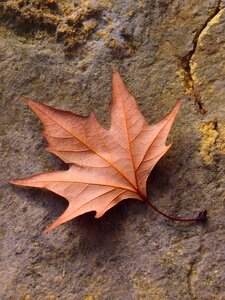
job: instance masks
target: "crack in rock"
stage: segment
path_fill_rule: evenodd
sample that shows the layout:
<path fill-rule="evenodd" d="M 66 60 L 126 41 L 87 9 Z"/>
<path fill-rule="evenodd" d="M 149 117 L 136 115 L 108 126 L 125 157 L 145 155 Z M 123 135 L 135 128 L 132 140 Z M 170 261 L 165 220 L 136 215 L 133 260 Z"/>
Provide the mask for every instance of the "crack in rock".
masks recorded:
<path fill-rule="evenodd" d="M 212 10 L 207 19 L 201 27 L 196 33 L 192 42 L 193 46 L 192 50 L 189 51 L 184 57 L 180 58 L 180 63 L 183 70 L 185 74 L 184 79 L 186 88 L 192 97 L 191 97 L 197 105 L 199 110 L 201 114 L 205 114 L 207 111 L 200 97 L 195 88 L 195 81 L 192 75 L 192 69 L 191 62 L 192 60 L 198 45 L 199 40 L 203 32 L 210 24 L 213 18 L 217 17 L 218 14 L 221 10 L 221 0 L 217 0 Z"/>
<path fill-rule="evenodd" d="M 190 262 L 190 269 L 187 275 L 187 284 L 188 292 L 190 299 L 191 300 L 196 300 L 197 298 L 197 297 L 194 292 L 193 284 L 194 276 L 196 276 L 197 271 L 200 263 L 201 263 L 203 255 L 204 255 L 203 245 L 203 241 L 201 237 L 198 253 L 200 254 L 195 258 L 195 259 Z"/>
<path fill-rule="evenodd" d="M 187 275 L 187 280 L 188 292 L 190 299 L 191 300 L 195 299 L 194 298 L 192 287 L 192 283 L 191 280 L 193 273 L 193 267 L 195 263 L 195 262 L 196 261 L 190 263 L 190 269 Z"/>

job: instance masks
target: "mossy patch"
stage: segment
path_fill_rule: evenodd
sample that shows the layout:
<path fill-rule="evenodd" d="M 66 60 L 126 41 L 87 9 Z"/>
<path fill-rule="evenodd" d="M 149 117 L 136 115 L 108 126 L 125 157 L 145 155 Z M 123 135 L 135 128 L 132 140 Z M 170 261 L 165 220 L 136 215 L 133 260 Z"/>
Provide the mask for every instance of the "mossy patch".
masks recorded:
<path fill-rule="evenodd" d="M 119 54 L 120 57 L 126 57 L 133 54 L 133 45 L 127 37 L 123 35 L 122 28 L 120 33 L 115 35 L 109 33 L 113 31 L 112 20 L 106 18 L 105 15 L 106 10 L 110 11 L 111 4 L 104 1 L 95 2 L 91 1 L 76 1 L 72 2 L 59 0 L 7 0 L 0 3 L 0 22 L 11 29 L 13 29 L 17 34 L 24 35 L 28 37 L 33 37 L 37 39 L 46 38 L 46 33 L 49 38 L 53 38 L 55 41 L 63 44 L 65 52 L 68 56 L 72 54 L 77 47 L 86 43 L 91 38 L 97 41 L 101 35 L 107 47 L 111 49 L 113 54 Z M 94 34 L 99 30 L 104 30 L 108 32 L 108 37 L 98 34 Z"/>
<path fill-rule="evenodd" d="M 200 147 L 200 154 L 206 163 L 209 164 L 213 162 L 213 158 L 215 154 L 218 154 L 225 153 L 225 125 L 221 125 L 219 126 L 217 121 L 212 121 L 210 122 L 204 122 L 200 125 L 199 130 L 201 132 L 202 136 Z"/>
<path fill-rule="evenodd" d="M 7 1 L 0 4 L 0 16 L 3 22 L 11 28 L 15 29 L 16 32 L 20 34 L 25 34 L 36 37 L 37 35 L 40 39 L 40 31 L 44 31 L 50 35 L 55 37 L 56 41 L 63 42 L 66 52 L 85 42 L 92 31 L 97 25 L 97 21 L 101 15 L 101 11 L 100 7 L 93 7 L 87 4 L 85 5 L 77 5 L 75 4 L 72 6 L 66 3 L 63 4 L 55 0 L 15 0 L 13 1 Z"/>

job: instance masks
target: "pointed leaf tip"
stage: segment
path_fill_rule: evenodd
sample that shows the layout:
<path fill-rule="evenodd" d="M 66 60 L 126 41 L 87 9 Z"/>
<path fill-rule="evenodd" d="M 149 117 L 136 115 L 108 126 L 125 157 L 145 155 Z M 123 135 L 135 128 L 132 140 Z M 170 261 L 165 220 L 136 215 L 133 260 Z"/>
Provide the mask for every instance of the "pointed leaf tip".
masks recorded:
<path fill-rule="evenodd" d="M 49 227 L 51 226 L 47 227 L 48 228 L 44 229 L 43 233 L 46 234 L 48 234 L 52 229 Z"/>
<path fill-rule="evenodd" d="M 116 67 L 112 64 L 111 63 L 111 67 L 112 73 L 116 73 L 117 71 Z"/>
<path fill-rule="evenodd" d="M 19 182 L 19 180 L 9 180 L 8 182 L 11 184 L 16 185 L 21 185 L 17 182 Z"/>
<path fill-rule="evenodd" d="M 25 103 L 29 106 L 30 106 L 30 103 L 34 102 L 34 101 L 30 99 L 31 98 L 24 96 L 26 97 L 23 97 Z"/>
<path fill-rule="evenodd" d="M 179 111 L 179 107 L 180 108 L 182 104 L 181 100 L 179 100 L 176 104 L 175 108 L 176 107 L 177 107 Z"/>

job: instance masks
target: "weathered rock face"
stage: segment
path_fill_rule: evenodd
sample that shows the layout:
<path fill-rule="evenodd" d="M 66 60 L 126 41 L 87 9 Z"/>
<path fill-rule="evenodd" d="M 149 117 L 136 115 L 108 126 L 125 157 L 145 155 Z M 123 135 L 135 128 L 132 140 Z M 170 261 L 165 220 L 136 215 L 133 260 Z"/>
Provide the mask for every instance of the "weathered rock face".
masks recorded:
<path fill-rule="evenodd" d="M 13 1 L 0 2 L 0 82 L 1 200 L 1 236 L 0 299 L 194 299 L 225 299 L 224 246 L 224 187 L 225 87 L 225 1 L 77 1 L 76 5 L 71 1 Z M 46 235 L 41 232 L 66 208 L 66 202 L 58 196 L 41 190 L 16 188 L 7 183 L 9 179 L 23 177 L 40 172 L 65 168 L 64 164 L 50 154 L 43 151 L 46 143 L 40 133 L 41 124 L 23 102 L 23 96 L 84 115 L 92 108 L 103 125 L 109 126 L 109 105 L 111 90 L 111 64 L 117 67 L 149 122 L 157 120 L 173 107 L 178 99 L 183 99 L 183 105 L 171 134 L 173 145 L 170 151 L 158 164 L 150 176 L 150 197 L 157 206 L 173 215 L 194 216 L 201 210 L 208 209 L 209 221 L 207 225 L 174 223 L 163 218 L 138 201 L 124 201 L 96 221 L 90 213 L 63 225 Z"/>

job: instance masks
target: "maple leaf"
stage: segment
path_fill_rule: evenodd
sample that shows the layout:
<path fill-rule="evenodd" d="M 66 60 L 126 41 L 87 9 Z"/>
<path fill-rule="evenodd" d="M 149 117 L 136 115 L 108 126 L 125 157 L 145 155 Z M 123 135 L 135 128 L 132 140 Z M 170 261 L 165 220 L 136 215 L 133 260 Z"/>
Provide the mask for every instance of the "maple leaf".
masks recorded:
<path fill-rule="evenodd" d="M 103 128 L 96 119 L 94 113 L 90 112 L 89 116 L 85 117 L 66 111 L 56 109 L 46 105 L 28 99 L 27 103 L 40 119 L 44 126 L 43 133 L 49 144 L 46 150 L 56 155 L 69 165 L 69 169 L 65 171 L 57 171 L 35 175 L 27 178 L 11 181 L 13 184 L 32 187 L 44 188 L 62 196 L 68 200 L 69 204 L 65 211 L 47 230 L 51 230 L 61 224 L 87 212 L 96 211 L 95 217 L 99 218 L 108 210 L 124 199 L 133 198 L 143 201 L 147 200 L 146 189 L 146 182 L 149 175 L 156 163 L 167 151 L 171 145 L 165 146 L 166 139 L 180 106 L 179 101 L 174 109 L 159 122 L 153 125 L 149 125 L 140 111 L 133 96 L 128 91 L 119 74 L 114 70 L 112 84 L 111 125 L 109 129 Z"/>

